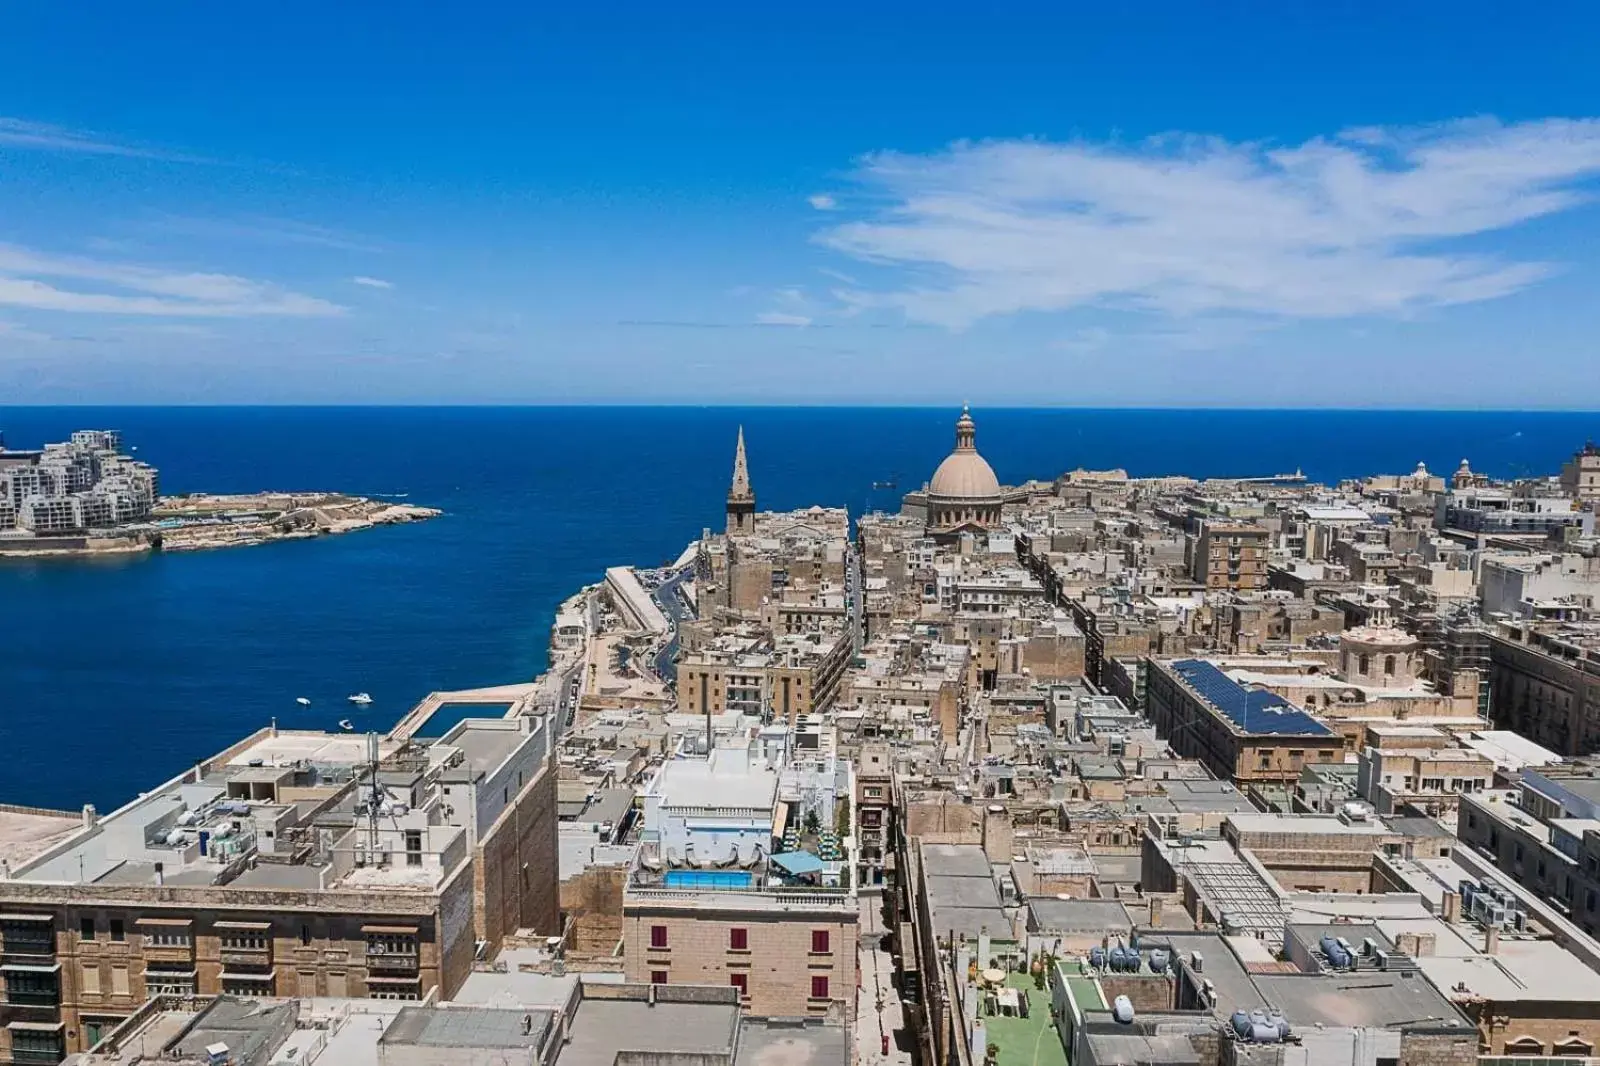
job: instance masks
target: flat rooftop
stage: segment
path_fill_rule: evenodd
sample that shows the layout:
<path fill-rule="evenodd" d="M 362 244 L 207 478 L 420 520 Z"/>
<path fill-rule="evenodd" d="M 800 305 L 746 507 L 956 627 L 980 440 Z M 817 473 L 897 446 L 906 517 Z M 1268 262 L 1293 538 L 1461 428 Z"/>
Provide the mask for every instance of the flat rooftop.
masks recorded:
<path fill-rule="evenodd" d="M 984 933 L 999 939 L 1009 940 L 1015 936 L 1009 916 L 1003 908 L 989 859 L 979 845 L 925 844 L 921 848 L 925 887 L 936 937 L 946 938 L 952 935 L 974 939 Z"/>
<path fill-rule="evenodd" d="M 735 1066 L 839 1066 L 851 1060 L 846 1031 L 842 1027 L 765 1021 L 747 1018 L 742 1024 Z"/>
<path fill-rule="evenodd" d="M 569 1041 L 560 1054 L 560 1066 L 613 1066 L 619 1051 L 649 1051 L 669 1055 L 673 1053 L 728 1055 L 732 1052 L 741 1009 L 734 1003 L 705 1003 L 669 1001 L 659 997 L 654 1005 L 639 999 L 608 999 L 585 997 L 573 1020 Z"/>
<path fill-rule="evenodd" d="M 14 869 L 66 839 L 82 827 L 81 816 L 68 812 L 52 812 L 18 807 L 0 806 L 0 861 Z"/>
<path fill-rule="evenodd" d="M 1381 1029 L 1453 1019 L 1463 1025 L 1467 1024 L 1455 1007 L 1426 980 L 1394 970 L 1362 969 L 1357 971 L 1305 973 L 1250 972 L 1234 944 L 1249 939 L 1198 932 L 1150 936 L 1150 942 L 1169 941 L 1184 965 L 1196 950 L 1204 957 L 1203 977 L 1213 982 L 1218 993 L 1213 1013 L 1221 1022 L 1239 1006 L 1268 1004 L 1281 1008 L 1298 1031 L 1320 1026 Z M 1367 935 L 1385 944 L 1387 940 L 1373 925 L 1339 925 L 1339 933 L 1357 943 Z M 1303 937 L 1304 926 L 1295 929 Z"/>
<path fill-rule="evenodd" d="M 668 808 L 737 808 L 769 810 L 776 806 L 780 775 L 775 769 L 752 763 L 743 750 L 716 748 L 709 758 L 685 758 L 668 760 L 649 790 L 663 797 L 663 805 Z"/>
<path fill-rule="evenodd" d="M 456 781 L 460 780 L 477 781 L 491 774 L 516 752 L 531 734 L 519 728 L 507 728 L 501 720 L 475 720 L 467 719 L 457 726 L 447 738 L 439 741 L 438 745 L 460 751 L 464 757 L 461 765 L 444 773 L 440 780 Z"/>
<path fill-rule="evenodd" d="M 1228 821 L 1240 834 L 1310 834 L 1375 836 L 1392 835 L 1391 830 L 1374 816 L 1364 821 L 1347 822 L 1334 815 L 1299 814 L 1238 813 L 1229 816 Z"/>
<path fill-rule="evenodd" d="M 1081 933 L 1085 932 L 1102 933 L 1131 929 L 1134 922 L 1126 907 L 1120 901 L 1105 899 L 1060 899 L 1045 897 L 1029 899 L 1030 929 L 1041 932 Z"/>
<path fill-rule="evenodd" d="M 553 1027 L 555 1015 L 549 1010 L 498 1009 L 482 1007 L 460 1008 L 409 1006 L 402 1009 L 378 1041 L 381 1046 L 411 1046 L 444 1049 L 501 1050 L 534 1049 L 543 1045 Z"/>

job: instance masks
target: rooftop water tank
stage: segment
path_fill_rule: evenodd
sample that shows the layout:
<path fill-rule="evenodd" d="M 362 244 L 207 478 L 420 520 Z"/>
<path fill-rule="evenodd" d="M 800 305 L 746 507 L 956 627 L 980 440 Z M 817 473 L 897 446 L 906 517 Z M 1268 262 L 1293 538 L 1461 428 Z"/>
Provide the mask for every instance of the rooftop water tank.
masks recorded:
<path fill-rule="evenodd" d="M 1091 967 L 1096 970 L 1103 969 L 1106 963 L 1106 950 L 1097 946 L 1091 949 L 1089 956 Z"/>
<path fill-rule="evenodd" d="M 1162 948 L 1155 948 L 1149 953 L 1149 966 L 1151 971 L 1158 974 L 1166 972 L 1170 957 L 1168 951 Z"/>
<path fill-rule="evenodd" d="M 1241 1009 L 1235 1011 L 1230 1018 L 1230 1024 L 1237 1036 L 1241 1038 L 1249 1038 L 1251 1031 L 1252 1023 L 1249 1013 Z"/>
<path fill-rule="evenodd" d="M 1119 995 L 1113 1000 L 1112 1011 L 1114 1019 L 1121 1024 L 1131 1024 L 1136 1016 L 1130 999 L 1125 995 Z"/>
<path fill-rule="evenodd" d="M 1282 1038 L 1276 1026 L 1264 1021 L 1260 1023 L 1252 1025 L 1251 1040 L 1256 1043 L 1276 1043 Z"/>

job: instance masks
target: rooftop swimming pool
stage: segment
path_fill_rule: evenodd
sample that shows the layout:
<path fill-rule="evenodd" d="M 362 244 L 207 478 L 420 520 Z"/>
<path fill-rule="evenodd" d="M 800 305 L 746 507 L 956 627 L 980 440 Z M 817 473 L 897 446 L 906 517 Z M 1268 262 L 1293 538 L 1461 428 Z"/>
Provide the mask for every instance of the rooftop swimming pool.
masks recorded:
<path fill-rule="evenodd" d="M 426 738 L 441 738 L 463 720 L 469 718 L 503 718 L 510 711 L 512 704 L 508 702 L 442 702 L 417 729 L 414 736 Z"/>
<path fill-rule="evenodd" d="M 749 871 L 697 870 L 670 870 L 665 873 L 664 878 L 666 887 L 685 888 L 741 889 L 751 887 L 753 875 Z"/>

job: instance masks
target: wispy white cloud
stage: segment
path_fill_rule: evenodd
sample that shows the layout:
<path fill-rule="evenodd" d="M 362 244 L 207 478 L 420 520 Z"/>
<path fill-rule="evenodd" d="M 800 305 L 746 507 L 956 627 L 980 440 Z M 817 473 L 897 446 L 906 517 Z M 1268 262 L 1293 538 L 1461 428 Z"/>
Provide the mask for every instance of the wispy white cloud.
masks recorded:
<path fill-rule="evenodd" d="M 140 228 L 164 234 L 224 241 L 235 241 L 273 245 L 300 245 L 363 252 L 382 251 L 382 245 L 360 236 L 297 220 L 262 216 L 247 216 L 236 218 L 222 218 L 161 214 L 139 224 Z"/>
<path fill-rule="evenodd" d="M 345 309 L 326 300 L 294 292 L 270 283 L 224 274 L 169 271 L 156 267 L 76 257 L 54 256 L 14 245 L 0 244 L 0 304 L 45 311 L 168 317 L 221 318 L 266 316 L 321 317 L 343 314 Z"/>
<path fill-rule="evenodd" d="M 390 281 L 363 275 L 358 275 L 350 278 L 351 283 L 361 286 L 385 290 L 391 290 L 396 286 Z"/>
<path fill-rule="evenodd" d="M 812 325 L 813 320 L 810 316 L 784 312 L 766 312 L 756 315 L 757 324 L 772 326 L 803 327 Z"/>
<path fill-rule="evenodd" d="M 891 205 L 873 216 L 828 228 L 818 240 L 853 257 L 907 271 L 904 282 L 881 289 L 852 288 L 835 293 L 849 307 L 894 307 L 914 320 L 962 327 L 989 316 L 1096 306 L 1181 317 L 1206 315 L 1322 318 L 1386 314 L 1493 299 L 1533 285 L 1556 269 L 1547 263 L 1467 251 L 1452 242 L 1503 230 L 1586 203 L 1600 169 L 1600 119 L 1502 124 L 1488 119 L 1419 129 L 1361 129 L 1288 147 L 1228 143 L 1214 138 L 1171 136 L 1133 145 L 1004 141 L 959 144 L 933 155 L 881 154 L 863 160 L 857 178 Z"/>
<path fill-rule="evenodd" d="M 808 203 L 816 210 L 825 211 L 835 210 L 837 206 L 837 201 L 833 196 L 825 194 L 813 194 L 807 198 Z"/>
<path fill-rule="evenodd" d="M 124 143 L 89 132 L 9 117 L 0 116 L 0 149 L 10 148 L 114 156 L 191 163 L 207 163 L 213 161 L 194 156 Z"/>

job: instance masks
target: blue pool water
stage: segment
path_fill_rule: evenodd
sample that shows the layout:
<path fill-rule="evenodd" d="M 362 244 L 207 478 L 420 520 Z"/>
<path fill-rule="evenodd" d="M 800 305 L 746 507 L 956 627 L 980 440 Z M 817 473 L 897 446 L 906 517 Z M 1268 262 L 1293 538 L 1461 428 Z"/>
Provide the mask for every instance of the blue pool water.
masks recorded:
<path fill-rule="evenodd" d="M 503 718 L 510 709 L 511 703 L 444 702 L 419 726 L 414 735 L 420 738 L 441 738 L 463 720 L 469 718 Z"/>
<path fill-rule="evenodd" d="M 744 871 L 722 871 L 673 870 L 665 872 L 664 879 L 667 887 L 722 889 L 732 888 L 749 888 L 752 883 L 752 874 Z"/>

